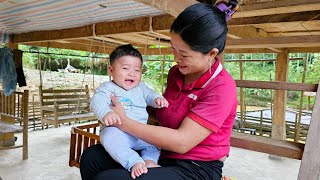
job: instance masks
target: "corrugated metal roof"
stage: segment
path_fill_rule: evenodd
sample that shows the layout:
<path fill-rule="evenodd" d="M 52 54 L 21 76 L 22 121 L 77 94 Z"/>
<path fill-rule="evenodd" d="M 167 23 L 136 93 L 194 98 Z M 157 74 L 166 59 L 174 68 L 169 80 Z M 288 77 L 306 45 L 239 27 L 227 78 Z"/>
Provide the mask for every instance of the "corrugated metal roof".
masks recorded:
<path fill-rule="evenodd" d="M 159 10 L 135 1 L 111 0 L 0 0 L 0 32 L 4 33 L 15 34 L 33 31 L 62 29 L 82 26 L 92 24 L 99 22 L 107 22 L 127 19 L 148 16 L 164 14 L 163 12 Z"/>

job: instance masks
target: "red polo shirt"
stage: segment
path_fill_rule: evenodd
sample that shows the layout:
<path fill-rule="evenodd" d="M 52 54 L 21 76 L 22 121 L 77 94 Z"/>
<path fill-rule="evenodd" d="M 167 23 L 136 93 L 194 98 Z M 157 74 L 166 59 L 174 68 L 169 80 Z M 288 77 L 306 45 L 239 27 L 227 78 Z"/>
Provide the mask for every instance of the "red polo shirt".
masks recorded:
<path fill-rule="evenodd" d="M 183 86 L 183 76 L 176 66 L 172 67 L 169 72 L 167 83 L 167 87 L 164 96 L 169 101 L 169 107 L 165 108 L 157 109 L 157 118 L 161 126 L 178 129 L 184 118 L 187 117 L 191 119 L 212 131 L 212 133 L 204 140 L 185 154 L 180 154 L 163 150 L 161 156 L 163 158 L 185 159 L 207 161 L 218 160 L 224 156 L 229 155 L 230 147 L 230 138 L 233 124 L 236 116 L 237 100 L 237 91 L 235 82 L 228 72 L 223 68 L 218 58 L 211 68 L 211 74 L 209 71 L 204 74 L 196 81 L 185 86 Z"/>

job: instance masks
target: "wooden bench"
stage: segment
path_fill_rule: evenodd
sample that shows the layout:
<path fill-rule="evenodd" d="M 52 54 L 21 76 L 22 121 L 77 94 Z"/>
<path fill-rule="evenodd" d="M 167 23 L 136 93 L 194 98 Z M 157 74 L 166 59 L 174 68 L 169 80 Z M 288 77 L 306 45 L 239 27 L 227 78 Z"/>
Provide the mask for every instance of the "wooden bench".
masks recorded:
<path fill-rule="evenodd" d="M 13 93 L 9 96 L 4 96 L 3 91 L 0 91 L 0 103 L 1 101 L 0 108 L 0 134 L 4 137 L 9 134 L 18 133 L 22 132 L 23 133 L 22 138 L 23 136 L 22 145 L 18 145 L 6 146 L 0 147 L 0 150 L 5 150 L 18 148 L 22 148 L 22 156 L 23 160 L 28 159 L 28 110 L 29 92 L 28 90 L 24 90 L 24 92 L 15 92 Z M 14 124 L 17 122 L 23 125 L 21 126 L 23 127 Z"/>
<path fill-rule="evenodd" d="M 65 123 L 69 122 L 74 122 L 88 120 L 95 120 L 96 118 L 92 112 L 90 112 L 90 98 L 88 86 L 86 85 L 84 89 L 66 89 L 62 90 L 48 89 L 42 89 L 42 86 L 39 87 L 39 91 L 41 112 L 41 117 L 42 125 L 48 124 L 53 124 L 56 129 L 60 123 Z"/>
<path fill-rule="evenodd" d="M 240 132 L 248 132 L 253 135 L 256 135 L 256 129 L 252 128 L 239 128 Z"/>

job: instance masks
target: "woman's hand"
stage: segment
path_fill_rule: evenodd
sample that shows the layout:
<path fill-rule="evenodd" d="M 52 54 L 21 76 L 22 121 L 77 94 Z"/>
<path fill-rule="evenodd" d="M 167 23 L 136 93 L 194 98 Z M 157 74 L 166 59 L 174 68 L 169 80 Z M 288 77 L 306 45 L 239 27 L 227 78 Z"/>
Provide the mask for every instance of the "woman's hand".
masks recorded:
<path fill-rule="evenodd" d="M 120 117 L 121 123 L 122 125 L 124 122 L 127 118 L 126 113 L 125 115 L 125 111 L 121 104 L 118 100 L 117 97 L 112 94 L 111 96 L 111 100 L 113 104 L 113 107 L 110 108 Z M 119 126 L 119 124 L 113 124 L 116 125 L 118 128 Z"/>

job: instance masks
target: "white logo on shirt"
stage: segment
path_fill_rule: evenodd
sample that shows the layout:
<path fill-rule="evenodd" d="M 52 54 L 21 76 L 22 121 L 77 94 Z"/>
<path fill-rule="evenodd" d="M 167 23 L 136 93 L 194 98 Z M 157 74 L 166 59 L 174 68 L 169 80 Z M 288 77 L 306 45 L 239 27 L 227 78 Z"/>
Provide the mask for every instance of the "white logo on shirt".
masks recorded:
<path fill-rule="evenodd" d="M 192 93 L 188 95 L 188 97 L 194 100 L 198 99 L 197 98 L 197 95 L 196 95 Z"/>

